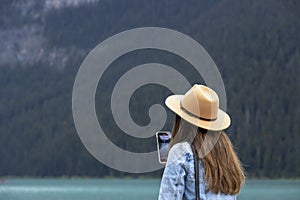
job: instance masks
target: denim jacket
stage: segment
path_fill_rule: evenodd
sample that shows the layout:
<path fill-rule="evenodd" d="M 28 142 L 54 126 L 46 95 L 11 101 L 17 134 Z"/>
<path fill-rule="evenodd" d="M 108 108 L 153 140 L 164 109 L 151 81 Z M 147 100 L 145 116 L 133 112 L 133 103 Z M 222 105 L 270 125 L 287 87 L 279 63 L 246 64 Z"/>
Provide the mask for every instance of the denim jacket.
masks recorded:
<path fill-rule="evenodd" d="M 165 168 L 162 179 L 159 194 L 159 200 L 189 200 L 196 199 L 195 192 L 194 162 L 192 149 L 188 142 L 183 142 L 176 144 L 170 149 L 167 162 Z M 199 178 L 200 200 L 236 200 L 236 195 L 217 194 L 210 192 L 205 193 L 206 187 L 206 183 L 204 179 L 204 168 L 202 164 L 201 160 L 199 160 Z"/>

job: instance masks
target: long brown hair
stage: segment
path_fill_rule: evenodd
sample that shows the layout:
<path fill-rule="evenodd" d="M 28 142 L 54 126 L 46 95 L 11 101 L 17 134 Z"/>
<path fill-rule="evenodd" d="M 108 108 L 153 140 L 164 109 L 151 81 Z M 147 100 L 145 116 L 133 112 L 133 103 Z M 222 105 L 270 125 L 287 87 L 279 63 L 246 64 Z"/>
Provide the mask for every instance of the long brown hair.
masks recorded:
<path fill-rule="evenodd" d="M 223 131 L 209 131 L 192 125 L 185 121 L 180 118 L 177 114 L 176 116 L 172 132 L 172 136 L 170 145 L 171 147 L 175 144 L 182 141 L 186 140 L 190 141 L 195 148 L 197 153 L 203 164 L 205 172 L 205 180 L 207 183 L 206 192 L 210 191 L 214 193 L 218 193 L 229 194 L 233 195 L 239 193 L 240 189 L 244 182 L 245 178 L 245 174 L 240 161 L 237 156 L 235 152 L 232 144 L 227 134 Z M 210 144 L 213 146 L 206 152 L 207 148 L 203 148 L 206 136 L 208 143 L 205 144 Z M 215 143 L 211 144 L 210 137 L 212 134 L 218 137 Z M 196 131 L 192 131 L 188 127 L 192 127 Z"/>

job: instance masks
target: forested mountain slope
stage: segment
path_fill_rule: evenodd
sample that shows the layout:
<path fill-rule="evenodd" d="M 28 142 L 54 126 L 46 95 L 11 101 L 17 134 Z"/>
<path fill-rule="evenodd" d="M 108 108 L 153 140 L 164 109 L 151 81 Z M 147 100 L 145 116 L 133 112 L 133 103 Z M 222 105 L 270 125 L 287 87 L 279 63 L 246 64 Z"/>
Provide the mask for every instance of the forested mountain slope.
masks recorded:
<path fill-rule="evenodd" d="M 73 6 L 69 6 L 39 12 L 43 4 L 32 8 L 38 15 L 22 21 L 17 17 L 11 19 L 8 13 L 1 12 L 0 29 L 6 36 L 12 30 L 16 31 L 25 26 L 37 28 L 29 41 L 35 41 L 32 52 L 43 47 L 45 53 L 39 59 L 26 62 L 1 62 L 0 73 L 0 176 L 12 175 L 47 176 L 79 175 L 92 176 L 127 175 L 106 167 L 93 158 L 85 149 L 76 133 L 72 116 L 71 103 L 72 89 L 77 70 L 87 53 L 100 42 L 116 33 L 132 28 L 148 26 L 166 27 L 185 33 L 196 40 L 205 47 L 218 66 L 225 84 L 227 95 L 227 110 L 232 117 L 232 124 L 228 132 L 247 171 L 249 176 L 262 177 L 300 177 L 299 127 L 300 117 L 300 81 L 298 77 L 300 73 L 300 6 L 297 0 L 238 1 L 234 0 L 175 0 L 171 1 L 151 0 L 146 1 L 136 0 L 123 1 L 113 0 L 104 0 Z M 156 149 L 154 137 L 145 140 L 128 137 L 116 125 L 107 106 L 113 85 L 122 74 L 132 67 L 142 63 L 155 62 L 163 63 L 173 67 L 182 73 L 192 82 L 202 82 L 201 78 L 194 75 L 192 68 L 187 62 L 172 54 L 156 50 L 135 51 L 122 57 L 112 64 L 98 88 L 96 98 L 99 121 L 105 124 L 105 129 L 112 134 L 108 135 L 112 141 L 124 149 L 135 151 L 147 151 Z M 144 125 L 149 122 L 147 114 L 150 105 L 163 102 L 170 91 L 157 85 L 148 85 L 132 97 L 131 106 L 133 119 L 139 124 Z M 165 128 L 171 128 L 172 115 L 168 112 L 169 120 Z M 155 94 L 145 99 L 146 93 Z M 152 173 L 157 176 L 161 171 Z M 14 48 L 10 48 L 9 52 L 14 52 Z M 37 54 L 21 54 L 29 56 Z"/>

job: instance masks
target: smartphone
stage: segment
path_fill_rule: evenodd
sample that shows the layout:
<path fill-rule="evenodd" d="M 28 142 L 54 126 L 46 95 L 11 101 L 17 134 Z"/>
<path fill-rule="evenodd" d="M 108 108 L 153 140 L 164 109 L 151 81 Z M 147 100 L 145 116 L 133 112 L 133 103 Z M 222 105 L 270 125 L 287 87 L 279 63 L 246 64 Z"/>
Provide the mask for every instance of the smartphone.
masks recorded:
<path fill-rule="evenodd" d="M 157 141 L 158 157 L 159 161 L 161 164 L 165 164 L 167 160 L 169 149 L 169 145 L 171 138 L 171 132 L 167 131 L 158 131 L 156 134 Z"/>

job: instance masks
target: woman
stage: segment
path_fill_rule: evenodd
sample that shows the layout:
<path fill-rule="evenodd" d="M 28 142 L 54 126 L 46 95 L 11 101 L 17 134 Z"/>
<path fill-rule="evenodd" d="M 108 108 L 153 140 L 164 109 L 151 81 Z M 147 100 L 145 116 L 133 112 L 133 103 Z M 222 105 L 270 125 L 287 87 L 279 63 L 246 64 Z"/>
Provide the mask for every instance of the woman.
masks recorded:
<path fill-rule="evenodd" d="M 231 200 L 235 199 L 240 190 L 245 178 L 244 172 L 240 162 L 227 135 L 223 130 L 229 127 L 230 123 L 230 117 L 223 111 L 219 107 L 219 102 L 218 95 L 211 89 L 202 85 L 195 85 L 184 95 L 172 95 L 166 99 L 166 104 L 176 115 L 172 132 L 172 136 L 168 158 L 162 179 L 159 196 L 159 200 L 196 199 L 196 189 L 202 200 Z M 198 164 L 199 185 L 195 186 L 195 172 L 194 159 Z M 195 160 L 193 152 L 196 154 Z"/>

